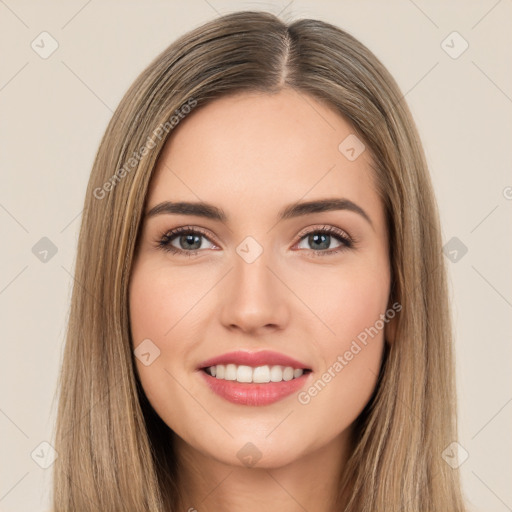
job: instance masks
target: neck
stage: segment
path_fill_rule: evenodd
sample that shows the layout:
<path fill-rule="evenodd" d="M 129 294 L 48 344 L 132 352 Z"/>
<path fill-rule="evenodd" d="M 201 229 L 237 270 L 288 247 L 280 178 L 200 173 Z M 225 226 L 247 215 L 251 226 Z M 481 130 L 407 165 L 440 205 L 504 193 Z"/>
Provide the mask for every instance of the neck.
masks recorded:
<path fill-rule="evenodd" d="M 243 510 L 247 512 L 266 510 L 279 510 L 283 512 L 295 512 L 313 509 L 317 512 L 332 512 L 343 507 L 338 500 L 339 489 L 342 472 L 349 455 L 349 428 L 327 445 L 321 447 L 284 466 L 274 468 L 235 466 L 226 464 L 198 451 L 177 436 L 174 436 L 175 451 L 178 461 L 181 497 L 179 510 L 208 512 L 222 510 L 226 512 Z"/>

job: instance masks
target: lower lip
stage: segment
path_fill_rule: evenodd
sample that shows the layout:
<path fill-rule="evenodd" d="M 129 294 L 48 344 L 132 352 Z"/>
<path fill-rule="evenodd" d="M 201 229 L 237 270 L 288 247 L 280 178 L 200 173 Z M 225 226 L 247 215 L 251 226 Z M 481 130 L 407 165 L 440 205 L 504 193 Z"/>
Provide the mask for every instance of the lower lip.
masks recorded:
<path fill-rule="evenodd" d="M 240 383 L 236 381 L 230 381 L 213 377 L 208 374 L 203 370 L 199 370 L 208 385 L 213 392 L 230 402 L 240 405 L 257 406 L 268 405 L 276 402 L 300 390 L 305 384 L 311 373 L 312 372 L 305 373 L 300 377 L 287 381 L 263 383 Z"/>

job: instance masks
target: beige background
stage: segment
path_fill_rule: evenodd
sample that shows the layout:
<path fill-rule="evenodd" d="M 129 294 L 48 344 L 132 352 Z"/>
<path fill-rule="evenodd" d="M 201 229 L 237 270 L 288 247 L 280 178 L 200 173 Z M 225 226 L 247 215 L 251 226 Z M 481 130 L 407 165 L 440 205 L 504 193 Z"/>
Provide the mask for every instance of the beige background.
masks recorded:
<path fill-rule="evenodd" d="M 511 225 L 512 199 L 511 148 L 512 122 L 512 3 L 508 0 L 455 1 L 376 1 L 264 2 L 193 0 L 187 2 L 78 0 L 63 2 L 0 0 L 0 32 L 2 55 L 0 70 L 1 150 L 0 224 L 2 231 L 2 262 L 0 270 L 0 313 L 2 320 L 0 427 L 1 452 L 0 507 L 2 511 L 47 511 L 52 468 L 43 469 L 33 460 L 51 462 L 49 448 L 39 443 L 50 440 L 57 406 L 54 397 L 65 333 L 78 232 L 86 184 L 99 142 L 114 109 L 130 84 L 149 61 L 181 34 L 219 14 L 245 9 L 269 10 L 289 20 L 308 16 L 334 23 L 360 39 L 384 62 L 399 84 L 416 119 L 429 162 L 441 212 L 444 242 L 457 237 L 469 250 L 449 265 L 456 338 L 458 391 L 460 399 L 460 443 L 470 455 L 461 467 L 465 492 L 475 511 L 502 512 L 512 509 L 512 350 L 511 346 L 512 278 L 512 246 Z M 457 59 L 449 56 L 440 44 L 455 30 L 470 44 Z M 58 252 L 42 263 L 31 250 L 42 237 L 50 238 Z M 32 41 L 51 50 L 51 37 L 38 35 L 46 30 L 58 44 L 57 50 L 45 60 L 31 48 Z M 463 40 L 451 37 L 447 41 L 452 53 L 462 50 Z"/>

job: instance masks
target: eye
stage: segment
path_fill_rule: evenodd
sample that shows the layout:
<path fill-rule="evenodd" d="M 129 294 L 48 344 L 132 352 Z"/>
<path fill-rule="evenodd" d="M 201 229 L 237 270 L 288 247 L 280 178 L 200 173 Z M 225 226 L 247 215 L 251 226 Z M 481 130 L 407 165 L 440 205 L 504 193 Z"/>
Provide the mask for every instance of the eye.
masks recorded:
<path fill-rule="evenodd" d="M 303 243 L 309 244 L 313 252 L 318 255 L 332 255 L 353 247 L 355 242 L 345 233 L 341 230 L 332 226 L 324 226 L 324 227 L 311 230 L 300 235 L 301 237 L 298 247 Z M 334 249 L 330 248 L 333 239 L 337 241 L 338 245 Z"/>
<path fill-rule="evenodd" d="M 200 229 L 188 226 L 184 226 L 169 231 L 162 235 L 157 242 L 158 247 L 167 252 L 174 254 L 183 255 L 188 257 L 196 255 L 203 249 L 216 248 L 215 244 L 212 243 L 206 233 Z M 346 233 L 339 229 L 332 226 L 325 226 L 300 234 L 300 239 L 297 245 L 300 249 L 305 249 L 299 245 L 305 243 L 311 246 L 310 250 L 317 255 L 333 255 L 354 246 L 354 242 Z M 330 248 L 333 239 L 339 244 L 334 248 Z M 208 247 L 203 243 L 206 239 L 213 247 Z"/>
<path fill-rule="evenodd" d="M 200 249 L 209 248 L 204 246 L 203 241 L 209 239 L 204 232 L 197 228 L 192 228 L 188 226 L 177 228 L 165 233 L 157 243 L 158 247 L 170 253 L 188 256 L 192 256 L 198 253 Z M 216 246 L 212 244 L 214 248 Z"/>

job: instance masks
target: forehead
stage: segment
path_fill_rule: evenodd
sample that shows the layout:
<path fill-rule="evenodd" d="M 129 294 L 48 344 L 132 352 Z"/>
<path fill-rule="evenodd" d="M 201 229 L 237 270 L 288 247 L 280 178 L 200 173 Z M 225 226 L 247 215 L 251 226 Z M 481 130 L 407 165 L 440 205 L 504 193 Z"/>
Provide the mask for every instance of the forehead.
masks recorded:
<path fill-rule="evenodd" d="M 148 201 L 149 208 L 162 201 L 176 200 L 187 201 L 206 201 L 238 215 L 244 212 L 274 215 L 284 204 L 326 197 L 342 197 L 358 203 L 378 216 L 380 206 L 370 166 L 371 159 L 368 151 L 364 151 L 354 160 L 349 160 L 339 145 L 355 134 L 353 127 L 341 116 L 309 95 L 288 88 L 276 94 L 256 93 L 243 93 L 216 100 L 193 112 L 174 129 L 160 156 L 150 186 Z"/>

